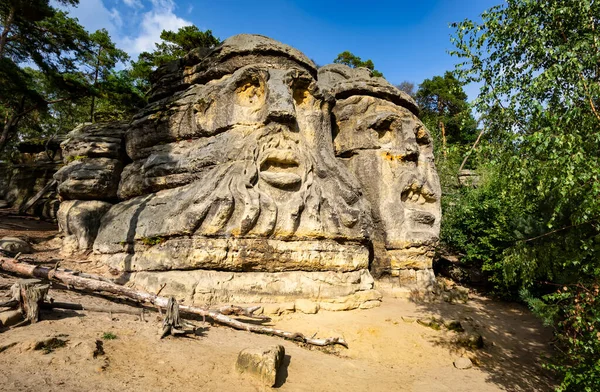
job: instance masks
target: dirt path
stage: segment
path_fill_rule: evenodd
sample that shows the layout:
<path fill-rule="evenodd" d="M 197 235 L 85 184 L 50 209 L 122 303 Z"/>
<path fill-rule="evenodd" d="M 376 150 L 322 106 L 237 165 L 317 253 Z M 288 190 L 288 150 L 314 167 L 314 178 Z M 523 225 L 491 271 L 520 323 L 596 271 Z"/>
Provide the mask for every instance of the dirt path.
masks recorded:
<path fill-rule="evenodd" d="M 547 354 L 551 335 L 524 307 L 495 301 L 474 295 L 467 304 L 419 303 L 385 298 L 380 308 L 342 312 L 320 312 L 316 315 L 290 314 L 277 317 L 272 323 L 278 327 L 317 336 L 342 335 L 349 342 L 350 349 L 341 348 L 334 354 L 303 348 L 294 343 L 267 336 L 256 335 L 196 321 L 200 328 L 197 336 L 159 340 L 157 335 L 161 322 L 159 315 L 153 312 L 143 321 L 132 315 L 63 311 L 45 312 L 38 324 L 0 332 L 0 391 L 7 391 L 210 391 L 261 391 L 265 389 L 235 372 L 234 365 L 238 352 L 244 348 L 284 344 L 286 351 L 286 359 L 277 386 L 280 391 L 436 391 L 551 391 L 551 381 L 540 367 L 540 356 Z M 414 320 L 433 316 L 459 320 L 467 330 L 480 333 L 486 345 L 482 350 L 468 351 L 453 344 L 455 332 L 432 329 L 421 325 Z M 58 300 L 98 305 L 108 303 L 105 299 L 52 289 L 51 296 Z M 50 336 L 67 340 L 66 345 L 46 354 L 31 348 L 34 343 Z M 476 366 L 467 370 L 456 369 L 452 362 L 462 355 L 471 357 Z M 105 354 L 93 358 L 96 339 L 102 341 Z M 49 263 L 56 254 L 56 249 L 40 247 Z M 102 338 L 107 332 L 115 335 L 117 339 L 107 340 Z M 52 230 L 38 230 L 40 238 Z M 5 221 L 0 215 L 0 230 L 4 230 Z M 20 235 L 13 230 L 10 235 Z"/>

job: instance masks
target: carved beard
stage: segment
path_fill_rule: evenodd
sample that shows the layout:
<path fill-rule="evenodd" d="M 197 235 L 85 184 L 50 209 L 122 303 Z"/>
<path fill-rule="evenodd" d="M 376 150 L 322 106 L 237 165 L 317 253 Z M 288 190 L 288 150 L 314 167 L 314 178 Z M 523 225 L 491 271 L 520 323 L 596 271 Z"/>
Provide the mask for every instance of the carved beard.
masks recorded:
<path fill-rule="evenodd" d="M 332 155 L 319 153 L 319 149 L 311 147 L 299 133 L 292 132 L 285 126 L 276 124 L 252 133 L 244 138 L 243 157 L 236 161 L 232 161 L 218 166 L 192 185 L 195 189 L 193 201 L 186 211 L 188 222 L 196 221 L 192 232 L 206 236 L 224 236 L 267 237 L 284 239 L 297 238 L 364 238 L 368 219 L 368 211 L 354 184 L 340 174 L 340 166 Z"/>

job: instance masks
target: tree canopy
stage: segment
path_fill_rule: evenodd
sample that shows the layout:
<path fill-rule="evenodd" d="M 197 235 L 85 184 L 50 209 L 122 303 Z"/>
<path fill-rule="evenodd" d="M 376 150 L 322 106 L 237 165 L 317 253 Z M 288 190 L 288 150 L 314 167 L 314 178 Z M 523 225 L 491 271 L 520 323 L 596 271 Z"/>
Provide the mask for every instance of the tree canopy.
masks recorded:
<path fill-rule="evenodd" d="M 220 38 L 214 37 L 211 30 L 201 31 L 195 25 L 182 27 L 177 32 L 162 30 L 160 37 L 162 42 L 156 43 L 154 52 L 142 52 L 136 61 L 132 61 L 131 66 L 131 76 L 136 79 L 139 88 L 144 91 L 148 90 L 150 86 L 149 76 L 151 72 L 161 65 L 185 56 L 191 50 L 197 48 L 213 48 L 221 43 Z"/>
<path fill-rule="evenodd" d="M 506 4 L 494 7 L 484 13 L 480 23 L 468 20 L 455 24 L 454 54 L 463 60 L 456 73 L 463 81 L 481 83 L 481 93 L 473 105 L 484 117 L 486 147 L 482 152 L 488 161 L 484 168 L 485 181 L 446 217 L 447 231 L 443 236 L 469 258 L 485 257 L 483 268 L 492 272 L 499 289 L 518 290 L 536 312 L 555 328 L 561 355 L 550 365 L 562 375 L 561 391 L 600 391 L 600 223 L 600 99 L 600 3 L 586 0 L 508 0 Z"/>
<path fill-rule="evenodd" d="M 372 75 L 376 77 L 383 77 L 383 74 L 375 69 L 374 63 L 369 59 L 364 61 L 359 57 L 348 51 L 344 51 L 338 55 L 334 61 L 334 63 L 343 64 L 348 66 L 352 68 L 364 67 L 369 69 L 372 71 Z"/>
<path fill-rule="evenodd" d="M 431 128 L 437 129 L 442 136 L 444 145 L 448 142 L 451 143 L 473 143 L 477 137 L 476 124 L 471 112 L 471 108 L 467 101 L 467 95 L 463 89 L 463 84 L 451 72 L 447 72 L 442 76 L 435 76 L 431 79 L 426 79 L 420 84 L 415 96 L 417 102 L 422 110 L 421 116 L 426 124 Z"/>
<path fill-rule="evenodd" d="M 69 17 L 65 12 L 53 7 L 49 0 L 12 0 L 0 3 L 0 109 L 0 122 L 2 129 L 0 136 L 0 154 L 10 141 L 17 141 L 19 136 L 48 136 L 69 131 L 78 123 L 95 119 L 95 114 L 99 108 L 113 118 L 127 117 L 137 108 L 143 105 L 144 100 L 139 91 L 134 88 L 133 81 L 126 71 L 115 72 L 116 63 L 127 61 L 128 55 L 114 45 L 105 29 L 90 34 L 74 19 Z M 78 0 L 60 0 L 54 4 L 77 6 Z"/>

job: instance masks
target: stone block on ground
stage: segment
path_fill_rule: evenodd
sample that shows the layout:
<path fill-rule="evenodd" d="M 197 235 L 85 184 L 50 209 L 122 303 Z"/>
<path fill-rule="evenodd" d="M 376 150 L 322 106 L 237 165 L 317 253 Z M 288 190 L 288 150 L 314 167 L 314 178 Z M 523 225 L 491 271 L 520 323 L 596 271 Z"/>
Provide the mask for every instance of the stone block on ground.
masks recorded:
<path fill-rule="evenodd" d="M 458 369 L 459 369 L 463 370 L 472 368 L 473 365 L 471 360 L 470 359 L 465 357 L 462 357 L 454 361 L 454 366 Z"/>
<path fill-rule="evenodd" d="M 285 356 L 285 348 L 281 345 L 277 345 L 266 349 L 258 348 L 250 348 L 242 350 L 238 355 L 236 365 L 236 369 L 243 374 L 247 373 L 257 378 L 266 386 L 271 387 L 275 385 L 278 371 L 282 364 Z"/>
<path fill-rule="evenodd" d="M 23 319 L 22 314 L 20 310 L 8 310 L 10 311 L 6 311 L 0 312 L 0 327 L 9 327 L 14 325 L 22 321 Z"/>
<path fill-rule="evenodd" d="M 15 237 L 7 237 L 0 238 L 0 249 L 13 253 L 32 253 L 33 249 L 29 243 L 19 238 Z"/>
<path fill-rule="evenodd" d="M 295 310 L 306 314 L 315 314 L 318 312 L 319 308 L 318 304 L 310 300 L 304 299 L 299 299 L 295 301 Z"/>

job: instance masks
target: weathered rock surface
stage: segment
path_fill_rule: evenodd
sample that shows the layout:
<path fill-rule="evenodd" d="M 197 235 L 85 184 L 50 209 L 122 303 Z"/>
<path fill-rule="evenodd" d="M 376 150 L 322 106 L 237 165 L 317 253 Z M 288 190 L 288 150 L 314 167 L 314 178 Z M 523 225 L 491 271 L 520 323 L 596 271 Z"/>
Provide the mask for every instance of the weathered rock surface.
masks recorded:
<path fill-rule="evenodd" d="M 418 109 L 411 97 L 392 86 L 382 78 L 372 78 L 368 69 L 353 69 L 343 65 L 335 64 L 319 68 L 319 87 L 336 97 L 336 104 L 332 112 L 337 128 L 333 142 L 336 155 L 356 177 L 372 207 L 373 225 L 372 241 L 382 243 L 374 248 L 374 266 L 376 274 L 387 272 L 400 277 L 403 283 L 421 286 L 430 284 L 424 282 L 422 271 L 431 269 L 441 218 L 440 203 L 441 190 L 434 163 L 432 140 L 426 128 L 416 116 Z"/>
<path fill-rule="evenodd" d="M 268 387 L 273 387 L 276 383 L 278 370 L 282 366 L 285 355 L 285 349 L 281 344 L 267 349 L 255 348 L 250 348 L 242 350 L 238 355 L 236 363 L 236 369 L 242 374 L 247 373 L 252 375 L 259 379 L 261 383 Z"/>
<path fill-rule="evenodd" d="M 118 123 L 107 123 L 85 124 L 79 126 L 67 135 L 67 139 L 61 143 L 65 165 L 53 177 L 59 182 L 58 191 L 62 198 L 74 200 L 115 200 L 125 159 L 123 141 L 123 136 L 127 123 L 116 122 Z"/>
<path fill-rule="evenodd" d="M 373 289 L 374 281 L 367 270 L 348 272 L 317 272 L 303 271 L 273 272 L 236 272 L 205 270 L 185 271 L 151 272 L 137 272 L 126 275 L 126 280 L 131 284 L 145 289 L 150 292 L 156 292 L 162 288 L 161 295 L 179 298 L 199 306 L 222 303 L 276 303 L 293 302 L 299 299 L 308 299 L 318 304 L 322 310 L 345 310 L 358 308 L 364 301 L 381 301 L 381 294 Z"/>
<path fill-rule="evenodd" d="M 67 139 L 61 143 L 63 156 L 68 162 L 77 157 L 101 158 L 100 157 L 118 159 L 124 155 L 123 143 L 123 133 L 127 123 L 116 122 L 115 123 L 109 123 L 83 124 L 77 127 L 67 135 Z"/>
<path fill-rule="evenodd" d="M 6 236 L 7 237 L 0 238 L 0 249 L 13 253 L 32 253 L 33 249 L 29 243 L 19 238 Z"/>
<path fill-rule="evenodd" d="M 316 303 L 310 300 L 304 299 L 299 299 L 295 301 L 295 310 L 306 314 L 313 314 L 317 313 L 319 309 L 319 305 Z"/>
<path fill-rule="evenodd" d="M 72 132 L 63 144 L 67 166 L 56 175 L 63 199 L 108 201 L 116 203 L 102 216 L 97 232 L 69 229 L 81 249 L 93 242 L 95 257 L 128 277 L 131 283 L 155 292 L 166 283 L 162 293 L 201 303 L 226 302 L 286 302 L 305 312 L 377 307 L 382 295 L 374 290 L 369 268 L 412 285 L 430 287 L 432 250 L 439 231 L 439 184 L 433 163 L 431 137 L 416 116 L 418 109 L 413 99 L 380 78 L 373 78 L 368 70 L 335 65 L 318 68 L 300 51 L 263 36 L 242 34 L 228 39 L 213 50 L 195 49 L 183 58 L 160 67 L 152 77 L 151 102 L 128 123 L 85 125 Z M 75 226 L 92 226 L 105 207 L 86 208 L 90 223 L 77 222 Z"/>
<path fill-rule="evenodd" d="M 90 201 L 71 200 L 62 202 L 58 212 L 58 222 L 60 231 L 64 233 L 67 241 L 75 241 L 78 250 L 87 250 L 92 248 L 102 216 L 109 210 L 112 204 L 96 200 Z"/>

